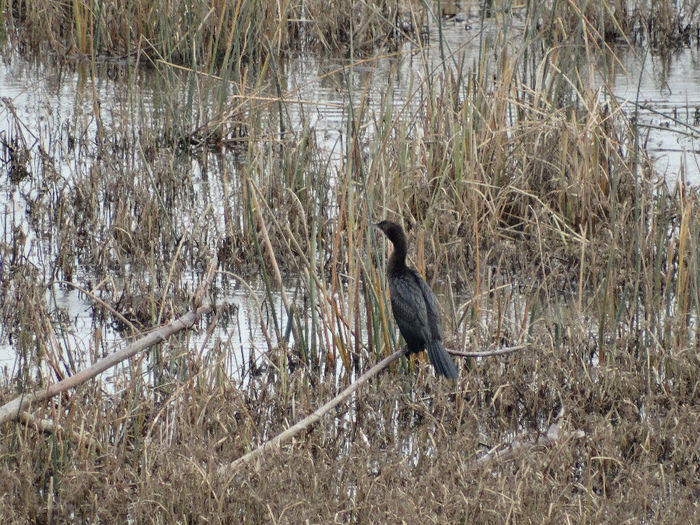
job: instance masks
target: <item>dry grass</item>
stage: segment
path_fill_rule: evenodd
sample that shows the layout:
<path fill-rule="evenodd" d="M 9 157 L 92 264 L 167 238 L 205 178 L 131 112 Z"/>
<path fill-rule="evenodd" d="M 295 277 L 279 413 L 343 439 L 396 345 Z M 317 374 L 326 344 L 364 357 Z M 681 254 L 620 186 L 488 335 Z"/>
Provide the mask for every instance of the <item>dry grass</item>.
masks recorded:
<path fill-rule="evenodd" d="M 264 56 L 223 45 L 234 18 L 261 6 L 247 2 L 217 17 L 177 20 L 181 27 L 197 28 L 197 51 L 172 31 L 152 57 L 163 55 L 153 104 L 106 110 L 106 100 L 82 100 L 86 113 L 104 125 L 97 131 L 79 118 L 63 127 L 45 127 L 46 142 L 33 145 L 5 100 L 13 132 L 3 139 L 3 153 L 12 193 L 26 208 L 26 221 L 6 220 L 0 245 L 2 334 L 19 355 L 16 370 L 7 371 L 0 402 L 60 379 L 106 351 L 112 325 L 128 338 L 183 311 L 209 262 L 217 257 L 221 272 L 211 296 L 218 307 L 208 339 L 182 336 L 133 361 L 106 384 L 96 381 L 34 409 L 32 415 L 59 423 L 62 429 L 46 434 L 25 421 L 0 428 L 0 501 L 5 522 L 356 522 L 696 522 L 699 491 L 698 315 L 700 311 L 700 198 L 697 188 L 659 181 L 623 108 L 590 87 L 594 64 L 584 58 L 606 52 L 596 28 L 610 25 L 610 11 L 590 13 L 572 25 L 545 10 L 526 17 L 528 53 L 514 46 L 506 25 L 498 26 L 491 48 L 501 50 L 463 76 L 451 65 L 428 73 L 405 108 L 397 107 L 387 93 L 374 114 L 362 94 L 354 99 L 338 151 L 325 151 L 307 122 L 291 121 L 279 50 L 292 47 L 297 4 L 269 4 L 288 13 L 285 32 L 264 11 L 246 13 L 248 36 L 278 43 Z M 461 349 L 527 343 L 528 350 L 500 358 L 460 361 L 461 378 L 453 387 L 434 379 L 423 361 L 401 361 L 319 425 L 225 482 L 216 477 L 217 467 L 261 444 L 322 404 L 397 345 L 383 282 L 383 243 L 367 230 L 367 221 L 387 217 L 403 222 L 410 234 L 412 260 L 440 293 L 450 348 Z M 132 54 L 143 32 L 166 22 L 136 2 L 128 20 L 89 9 L 48 2 L 44 7 L 74 18 L 49 33 L 66 54 L 96 44 Z M 317 28 L 311 39 L 332 51 L 364 56 L 396 18 L 396 4 L 361 4 L 357 12 L 334 9 L 335 18 L 320 16 L 321 3 L 309 2 L 307 15 Z M 76 347 L 69 336 L 73 326 L 50 292 L 59 284 L 81 287 L 126 317 L 126 322 L 95 301 L 89 341 Z M 565 434 L 554 444 L 523 450 L 508 459 L 478 460 L 485 447 L 544 432 L 562 409 Z M 233 293 L 249 296 L 260 316 L 242 324 Z M 557 35 L 538 23 L 552 15 L 578 45 L 560 47 Z M 138 97 L 137 69 L 124 68 L 124 107 Z M 16 3 L 15 24 L 27 21 L 40 4 Z M 219 75 L 195 75 L 172 67 L 175 58 Z M 101 28 L 101 39 L 61 36 L 83 27 Z M 117 30 L 99 25 L 115 19 Z M 37 30 L 25 23 L 16 32 Z"/>
<path fill-rule="evenodd" d="M 331 2 L 288 0 L 276 2 L 228 2 L 216 0 L 193 4 L 187 1 L 155 2 L 139 0 L 132 2 L 77 0 L 71 2 L 22 0 L 2 7 L 10 30 L 8 34 L 21 49 L 48 52 L 62 58 L 108 57 L 136 58 L 143 54 L 152 60 L 163 59 L 167 61 L 211 70 L 219 65 L 226 67 L 233 63 L 239 71 L 251 63 L 272 59 L 280 52 L 312 47 L 315 52 L 364 53 L 412 34 L 413 11 L 422 9 L 418 3 L 385 0 L 380 2 Z"/>
<path fill-rule="evenodd" d="M 593 381 L 589 365 L 575 355 L 563 360 L 561 352 L 539 351 L 485 364 L 464 375 L 455 393 L 432 381 L 418 382 L 413 378 L 387 374 L 356 398 L 351 411 L 307 433 L 300 442 L 269 456 L 222 484 L 214 474 L 219 460 L 240 455 L 248 444 L 282 429 L 292 407 L 301 413 L 333 394 L 326 386 L 310 390 L 299 373 L 289 378 L 297 397 L 291 405 L 265 380 L 255 381 L 244 393 L 231 384 L 202 388 L 196 381 L 161 406 L 135 405 L 124 419 L 124 406 L 104 411 L 106 399 L 101 392 L 80 392 L 92 401 L 79 407 L 75 397 L 66 413 L 108 447 L 100 453 L 86 448 L 76 436 L 37 436 L 32 428 L 9 426 L 3 440 L 3 485 L 5 519 L 21 521 L 30 515 L 45 520 L 48 498 L 53 498 L 53 518 L 62 521 L 74 516 L 88 520 L 153 522 L 198 521 L 350 521 L 365 522 L 369 520 L 424 522 L 441 521 L 495 522 L 574 521 L 615 522 L 643 520 L 692 522 L 697 515 L 697 409 L 682 400 L 697 387 L 697 365 L 689 355 L 665 358 L 667 367 L 680 373 L 649 389 L 648 379 L 628 353 L 612 366 L 599 368 Z M 507 461 L 475 462 L 480 443 L 493 444 L 509 439 L 513 433 L 543 428 L 547 410 L 562 403 L 570 408 L 566 426 L 586 431 L 584 439 L 562 439 L 550 448 L 534 448 Z M 102 433 L 113 426 L 115 438 Z M 27 491 L 27 483 L 38 490 Z"/>

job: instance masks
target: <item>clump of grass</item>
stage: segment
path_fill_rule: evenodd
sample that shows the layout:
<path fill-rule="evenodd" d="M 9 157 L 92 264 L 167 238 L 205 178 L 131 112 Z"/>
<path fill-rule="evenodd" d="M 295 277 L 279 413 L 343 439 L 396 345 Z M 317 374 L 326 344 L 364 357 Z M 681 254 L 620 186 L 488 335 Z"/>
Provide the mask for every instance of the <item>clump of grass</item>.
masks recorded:
<path fill-rule="evenodd" d="M 628 38 L 634 21 L 632 14 L 637 6 L 623 0 L 607 0 L 603 2 L 578 4 L 567 2 L 554 2 L 542 7 L 541 16 L 547 38 L 551 38 L 553 42 L 572 42 L 576 45 L 584 45 L 584 40 L 588 38 L 597 43 L 612 42 Z"/>
<path fill-rule="evenodd" d="M 666 51 L 689 46 L 693 43 L 697 43 L 699 35 L 698 31 L 700 27 L 698 20 L 700 4 L 697 0 L 690 0 L 683 2 L 654 2 L 650 3 L 640 2 L 636 3 L 632 12 L 633 36 L 636 42 L 647 42 L 654 48 L 661 51 Z"/>
<path fill-rule="evenodd" d="M 86 57 L 105 56 L 126 58 L 144 54 L 151 59 L 187 65 L 212 72 L 220 65 L 226 70 L 232 63 L 240 74 L 250 64 L 260 64 L 282 51 L 311 47 L 318 52 L 366 52 L 397 39 L 402 39 L 412 31 L 409 12 L 400 8 L 402 3 L 395 0 L 372 3 L 363 1 L 351 3 L 290 0 L 273 3 L 244 1 L 233 4 L 226 2 L 201 2 L 193 6 L 190 2 L 95 2 L 80 0 L 66 3 L 53 0 L 42 3 L 24 1 L 10 4 L 7 8 L 6 20 L 11 29 L 10 34 L 22 48 L 36 50 L 47 49 L 60 57 L 81 56 Z"/>

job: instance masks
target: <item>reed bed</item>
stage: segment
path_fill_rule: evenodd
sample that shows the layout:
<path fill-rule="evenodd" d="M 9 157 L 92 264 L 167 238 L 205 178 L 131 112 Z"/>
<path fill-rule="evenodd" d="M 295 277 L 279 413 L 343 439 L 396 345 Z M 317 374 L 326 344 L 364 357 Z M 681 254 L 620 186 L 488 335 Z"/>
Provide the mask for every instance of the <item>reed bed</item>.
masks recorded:
<path fill-rule="evenodd" d="M 444 13 L 480 9 L 468 3 L 384 0 L 380 2 L 354 1 L 283 0 L 275 3 L 244 1 L 235 2 L 215 1 L 201 2 L 194 6 L 187 1 L 153 2 L 138 0 L 131 2 L 76 0 L 72 2 L 21 0 L 1 4 L 6 36 L 21 50 L 51 55 L 60 59 L 109 58 L 163 61 L 196 67 L 212 72 L 219 67 L 233 66 L 239 73 L 251 65 L 272 59 L 281 52 L 314 52 L 335 55 L 366 55 L 379 48 L 397 49 L 405 40 L 420 40 L 422 28 L 441 6 Z M 607 0 L 603 2 L 541 2 L 536 7 L 509 2 L 485 2 L 483 12 L 488 18 L 525 10 L 544 27 L 548 44 L 566 41 L 571 33 L 584 28 L 588 36 L 599 42 L 625 40 L 667 51 L 698 42 L 700 35 L 698 0 L 650 2 L 646 1 Z"/>
<path fill-rule="evenodd" d="M 84 117 L 51 127 L 34 143 L 8 101 L 3 101 L 13 131 L 2 139 L 9 194 L 22 203 L 25 217 L 6 217 L 1 248 L 2 335 L 19 356 L 13 369 L 5 371 L 0 403 L 66 377 L 110 351 L 114 332 L 126 341 L 186 311 L 212 260 L 220 272 L 208 296 L 216 307 L 196 334 L 180 335 L 117 369 L 109 380 L 93 381 L 32 409 L 32 418 L 2 426 L 0 444 L 3 521 L 264 522 L 542 522 L 695 521 L 698 511 L 698 317 L 700 305 L 700 196 L 695 186 L 660 179 L 642 146 L 630 107 L 621 107 L 606 88 L 604 63 L 616 60 L 601 24 L 621 38 L 632 33 L 616 6 L 592 13 L 573 10 L 573 3 L 525 9 L 516 34 L 504 9 L 487 18 L 494 31 L 476 63 L 471 63 L 441 40 L 433 44 L 448 58 L 436 66 L 428 60 L 426 35 L 416 30 L 407 49 L 381 39 L 395 29 L 442 23 L 423 5 L 357 2 L 354 10 L 321 2 L 206 4 L 191 10 L 174 1 L 166 14 L 158 3 L 111 4 L 19 2 L 6 22 L 15 35 L 52 28 L 49 40 L 28 40 L 64 56 L 80 52 L 90 58 L 77 72 L 94 83 L 103 53 L 139 58 L 121 69 L 123 106 L 108 109 L 94 89 L 80 101 Z M 439 293 L 449 348 L 460 351 L 523 344 L 527 349 L 501 358 L 459 359 L 460 379 L 454 386 L 435 379 L 423 359 L 403 359 L 306 433 L 222 481 L 216 470 L 278 434 L 329 399 L 400 344 L 393 326 L 384 279 L 385 245 L 367 225 L 384 217 L 402 222 L 410 234 L 412 262 Z M 343 131 L 330 151 L 285 84 L 286 51 L 312 45 L 351 57 L 335 73 L 344 81 Z M 377 99 L 354 68 L 382 62 L 399 48 L 419 59 L 406 104 L 395 104 L 390 89 Z M 91 308 L 90 339 L 76 344 L 71 321 L 55 302 L 56 289 L 78 289 Z M 558 440 L 504 457 L 480 459 L 488 448 L 543 433 L 558 416 L 562 430 Z M 157 74 L 151 100 L 139 98 L 141 64 L 149 61 Z M 236 293 L 248 297 L 253 313 L 242 319 Z M 602 71 L 601 88 L 589 80 Z"/>
<path fill-rule="evenodd" d="M 24 49 L 51 53 L 60 58 L 113 57 L 124 59 L 135 58 L 142 54 L 151 60 L 159 60 L 211 69 L 220 66 L 234 65 L 238 70 L 273 57 L 282 51 L 297 51 L 304 47 L 320 52 L 337 52 L 343 50 L 361 53 L 408 37 L 415 27 L 411 15 L 420 10 L 420 2 L 400 2 L 395 0 L 344 2 L 285 0 L 273 3 L 248 1 L 230 2 L 218 0 L 196 3 L 178 0 L 171 2 L 154 2 L 138 0 L 134 2 L 79 0 L 70 2 L 24 0 L 2 4 L 3 17 L 9 28 L 9 35 Z"/>

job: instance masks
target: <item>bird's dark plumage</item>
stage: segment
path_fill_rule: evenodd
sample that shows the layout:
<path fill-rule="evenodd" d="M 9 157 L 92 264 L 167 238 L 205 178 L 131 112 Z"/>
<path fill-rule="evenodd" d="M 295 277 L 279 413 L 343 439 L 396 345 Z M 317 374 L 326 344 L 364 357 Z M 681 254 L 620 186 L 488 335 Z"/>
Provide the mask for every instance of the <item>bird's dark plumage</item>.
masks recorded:
<path fill-rule="evenodd" d="M 437 373 L 451 379 L 457 379 L 458 373 L 453 361 L 442 344 L 442 333 L 439 306 L 433 292 L 417 272 L 406 265 L 407 243 L 405 234 L 400 225 L 389 221 L 382 221 L 374 226 L 383 232 L 392 243 L 394 248 L 387 265 L 387 274 L 393 315 L 411 354 L 426 349 L 431 363 Z"/>

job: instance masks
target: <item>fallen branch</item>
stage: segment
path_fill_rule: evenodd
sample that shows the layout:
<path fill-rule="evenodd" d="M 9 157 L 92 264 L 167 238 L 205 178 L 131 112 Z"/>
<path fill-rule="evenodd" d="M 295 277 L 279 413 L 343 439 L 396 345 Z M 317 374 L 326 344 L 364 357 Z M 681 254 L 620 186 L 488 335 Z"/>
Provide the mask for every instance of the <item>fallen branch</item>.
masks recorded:
<path fill-rule="evenodd" d="M 0 407 L 0 424 L 16 418 L 32 404 L 45 400 L 81 384 L 123 361 L 154 345 L 159 343 L 181 330 L 192 327 L 197 320 L 211 309 L 211 305 L 205 304 L 141 338 L 129 346 L 98 361 L 88 368 L 59 382 L 53 384 L 46 388 L 22 395 Z"/>
<path fill-rule="evenodd" d="M 327 413 L 345 400 L 363 384 L 376 375 L 390 364 L 406 353 L 406 348 L 402 348 L 382 360 L 367 371 L 338 395 L 305 418 L 270 440 L 232 462 L 219 467 L 218 474 L 221 478 L 229 478 L 233 476 L 238 468 L 246 464 L 273 448 L 279 447 L 281 443 L 291 438 L 298 433 L 317 422 Z"/>
<path fill-rule="evenodd" d="M 496 350 L 491 351 L 475 352 L 464 352 L 447 349 L 448 353 L 455 356 L 464 357 L 489 357 L 502 355 L 510 353 L 527 348 L 527 345 L 517 345 L 519 346 L 507 347 Z"/>
<path fill-rule="evenodd" d="M 108 369 L 150 347 L 161 342 L 181 330 L 191 328 L 201 316 L 211 310 L 211 305 L 204 302 L 205 295 L 213 279 L 218 261 L 214 258 L 210 263 L 204 279 L 193 295 L 192 300 L 193 306 L 191 311 L 177 319 L 139 339 L 127 347 L 100 360 L 88 368 L 46 388 L 22 395 L 0 407 L 0 424 L 23 417 L 21 413 L 32 404 L 48 399 L 58 394 L 75 387 L 93 378 Z"/>

